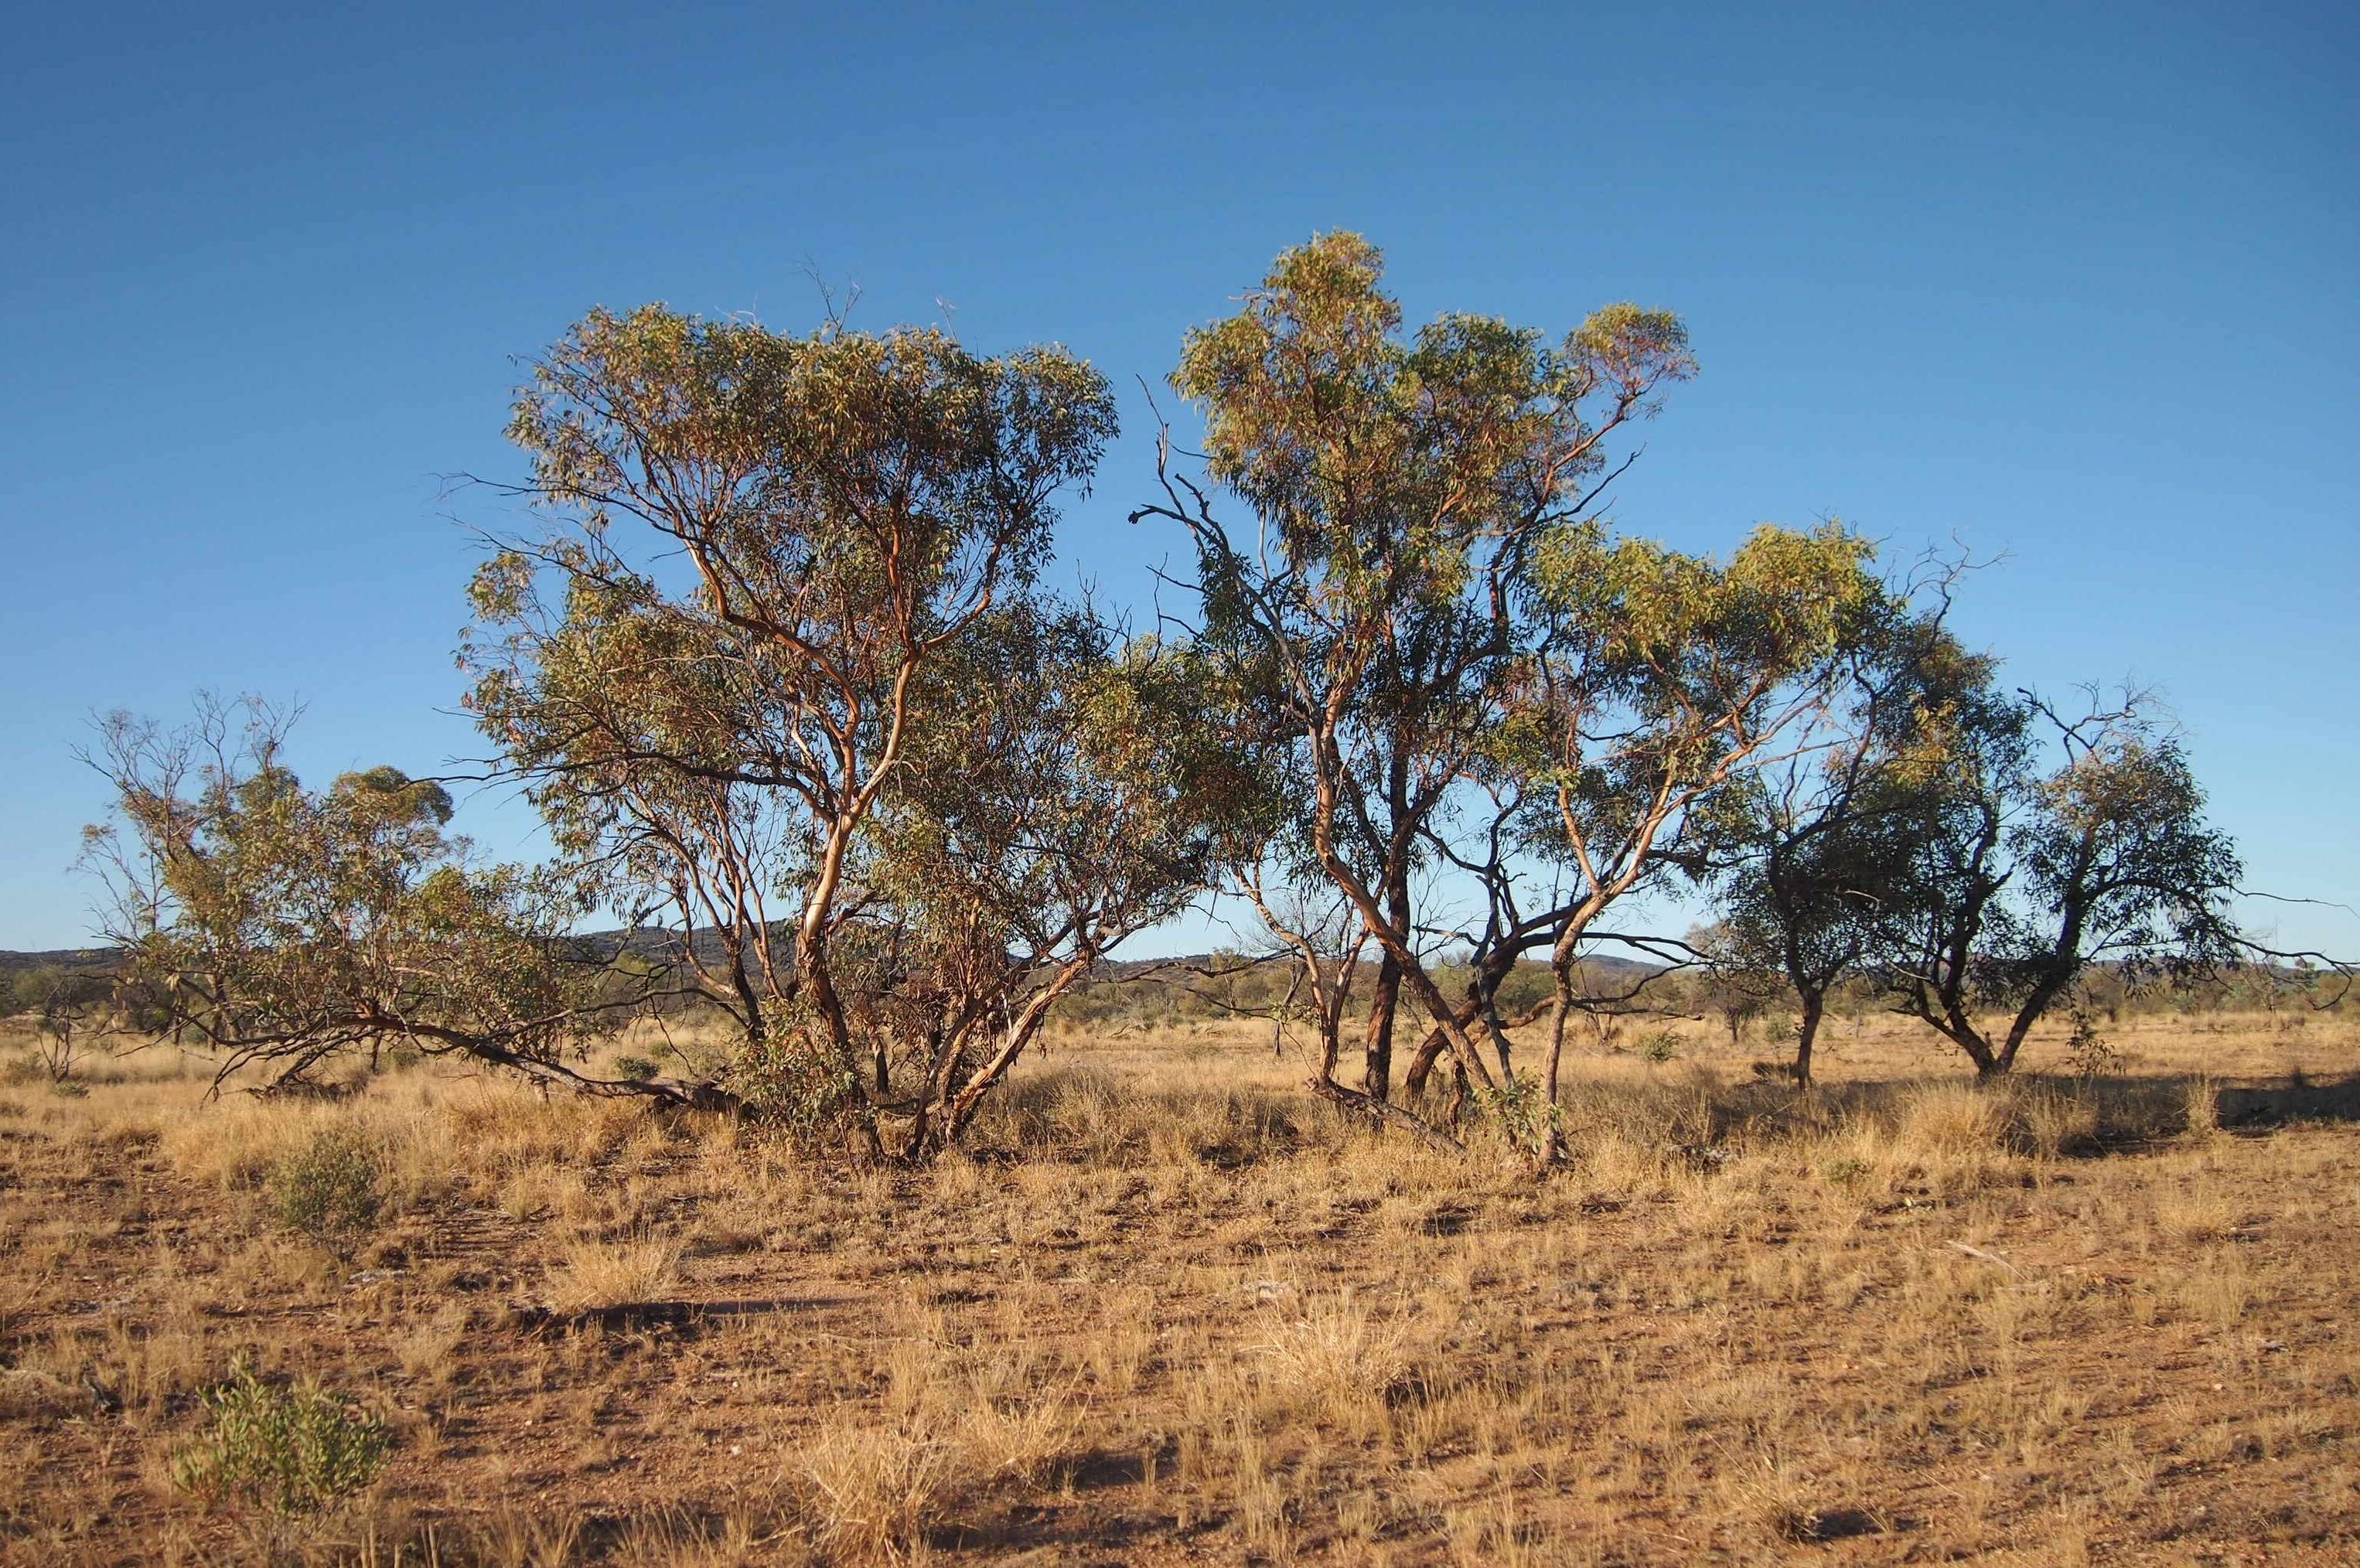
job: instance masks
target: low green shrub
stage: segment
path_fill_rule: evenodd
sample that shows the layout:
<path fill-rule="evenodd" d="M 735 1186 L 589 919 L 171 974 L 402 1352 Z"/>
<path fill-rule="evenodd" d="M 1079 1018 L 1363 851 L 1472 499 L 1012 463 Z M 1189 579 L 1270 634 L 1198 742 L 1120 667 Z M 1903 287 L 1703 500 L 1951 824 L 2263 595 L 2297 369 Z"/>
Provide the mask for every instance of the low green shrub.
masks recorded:
<path fill-rule="evenodd" d="M 238 1501 L 258 1504 L 279 1513 L 311 1512 L 369 1486 L 383 1469 L 391 1444 L 386 1428 L 377 1418 L 353 1409 L 308 1377 L 287 1388 L 263 1382 L 243 1355 L 233 1361 L 228 1381 L 201 1396 L 209 1419 L 205 1432 L 175 1449 L 169 1465 L 174 1485 L 213 1504 Z"/>
<path fill-rule="evenodd" d="M 385 1207 L 382 1152 L 376 1141 L 360 1128 L 332 1124 L 322 1127 L 273 1164 L 266 1181 L 266 1194 L 272 1215 L 282 1226 L 323 1246 L 333 1246 L 367 1233 L 378 1223 Z"/>
<path fill-rule="evenodd" d="M 1506 1078 L 1497 1088 L 1478 1088 L 1475 1093 L 1478 1105 L 1495 1121 L 1502 1134 L 1520 1152 L 1537 1157 L 1546 1147 L 1550 1128 L 1562 1125 L 1559 1108 L 1548 1102 L 1544 1089 L 1535 1078 L 1526 1075 Z"/>

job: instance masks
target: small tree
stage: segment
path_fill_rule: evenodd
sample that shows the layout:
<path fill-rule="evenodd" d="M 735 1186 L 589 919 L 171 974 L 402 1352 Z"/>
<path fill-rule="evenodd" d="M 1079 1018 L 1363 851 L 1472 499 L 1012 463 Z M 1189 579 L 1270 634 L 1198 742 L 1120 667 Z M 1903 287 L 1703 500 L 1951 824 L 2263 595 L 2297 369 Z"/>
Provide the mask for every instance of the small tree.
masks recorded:
<path fill-rule="evenodd" d="M 480 630 L 464 653 L 477 676 L 471 704 L 549 821 L 563 853 L 592 874 L 596 896 L 674 916 L 677 956 L 758 1042 L 784 1022 L 838 1075 L 858 1077 L 861 1062 L 834 964 L 835 942 L 859 912 L 858 879 L 868 819 L 945 693 L 925 681 L 1002 601 L 1029 588 L 1048 554 L 1056 491 L 1087 479 L 1115 422 L 1104 377 L 1056 348 L 980 359 L 935 329 L 781 334 L 748 321 L 708 322 L 650 305 L 623 315 L 594 310 L 535 365 L 509 427 L 533 464 L 523 487 L 549 526 L 496 552 L 473 587 Z M 712 960 L 691 937 L 701 928 L 719 933 Z"/>
<path fill-rule="evenodd" d="M 737 1021 L 744 1038 L 731 1078 L 748 1105 L 915 1158 L 956 1138 L 1064 994 L 1124 935 L 1168 916 L 1204 880 L 1211 802 L 1228 791 L 1183 652 L 1126 640 L 1098 615 L 1040 593 L 1060 490 L 1085 485 L 1115 421 L 1104 377 L 1055 347 L 980 358 L 933 328 L 783 335 L 748 322 L 707 322 L 653 307 L 586 317 L 535 367 L 510 429 L 534 464 L 526 486 L 547 528 L 499 548 L 476 578 L 471 705 L 543 814 L 585 900 L 634 911 L 642 946 Z"/>
<path fill-rule="evenodd" d="M 1715 805 L 1704 851 L 1709 876 L 1721 892 L 1726 917 L 1717 929 L 1717 958 L 1741 993 L 1744 975 L 1775 977 L 1798 1002 L 1793 1075 L 1801 1086 L 1810 1083 L 1814 1047 L 1831 988 L 1863 969 L 1874 947 L 1879 914 L 1897 898 L 1920 849 L 1916 830 L 1928 816 L 1922 789 L 1939 775 L 1921 755 L 1961 692 L 1987 681 L 1991 661 L 1966 654 L 1942 627 L 1943 610 L 1898 618 L 1847 653 L 1835 697 L 1817 726 L 1771 766 L 1743 777 Z"/>
<path fill-rule="evenodd" d="M 1566 528 L 1543 547 L 1536 583 L 1541 636 L 1529 685 L 1499 744 L 1506 766 L 1537 783 L 1524 841 L 1561 879 L 1549 933 L 1555 988 L 1543 1092 L 1557 1101 L 1566 1026 L 1578 1003 L 1576 966 L 1601 915 L 1666 871 L 1698 866 L 1712 827 L 1710 803 L 1734 781 L 1802 742 L 1829 709 L 1852 654 L 1890 612 L 1889 596 L 1867 570 L 1872 547 L 1837 524 L 1805 533 L 1763 526 L 1724 561 L 1684 554 L 1640 539 L 1610 542 L 1594 524 Z M 1555 1158 L 1558 1138 L 1552 1119 L 1541 1155 Z"/>
<path fill-rule="evenodd" d="M 2030 1031 L 2098 964 L 2131 974 L 2192 974 L 2234 962 L 2246 948 L 2227 909 L 2241 870 L 2232 842 L 2204 823 L 2203 800 L 2179 735 L 2141 693 L 2127 693 L 2117 706 L 2069 714 L 2027 693 L 2012 700 L 1985 690 L 1961 697 L 1922 759 L 1942 779 L 1924 782 L 1916 862 L 1877 923 L 1877 971 L 1895 1006 L 1954 1041 L 1984 1077 L 2011 1071 Z M 1994 1013 L 2004 1020 L 1995 1033 L 1984 1022 Z"/>
<path fill-rule="evenodd" d="M 104 933 L 124 952 L 125 977 L 175 1031 L 224 1053 L 217 1083 L 250 1063 L 268 1063 L 275 1088 L 302 1082 L 341 1057 L 403 1042 L 431 1052 L 454 1051 L 543 1079 L 604 1093 L 695 1098 L 694 1088 L 668 1079 L 629 1083 L 594 1079 L 567 1063 L 576 1047 L 619 1023 L 624 1011 L 599 993 L 609 965 L 566 932 L 580 909 L 550 882 L 509 866 L 478 865 L 466 843 L 443 833 L 453 807 L 444 789 L 386 767 L 344 775 L 323 792 L 306 789 L 284 761 L 288 717 L 251 700 L 239 705 L 205 699 L 193 723 L 172 730 L 118 713 L 105 720 L 90 762 L 108 779 L 116 796 L 112 822 L 86 830 L 84 864 L 103 880 Z"/>
<path fill-rule="evenodd" d="M 1257 910 L 1276 951 L 1292 958 L 1289 989 L 1273 1016 L 1273 1056 L 1281 1051 L 1286 1022 L 1295 1015 L 1298 996 L 1309 990 L 1308 1008 L 1318 1035 L 1319 1059 L 1314 1081 L 1331 1084 L 1341 1050 L 1344 1022 L 1360 980 L 1368 931 L 1348 900 L 1318 878 L 1305 874 L 1273 886 L 1260 857 L 1242 854 L 1235 858 L 1235 887 Z"/>
<path fill-rule="evenodd" d="M 110 975 L 67 970 L 56 964 L 45 964 L 16 976 L 9 989 L 5 1009 L 27 1016 L 32 1024 L 35 1059 L 54 1083 L 64 1083 L 70 1079 L 93 1029 L 102 1025 L 115 987 Z"/>
<path fill-rule="evenodd" d="M 1698 1008 L 1719 1017 L 1732 1049 L 1741 1044 L 1744 1027 L 1762 1015 L 1783 986 L 1778 973 L 1765 964 L 1760 931 L 1740 931 L 1725 920 L 1690 930 L 1686 941 L 1703 961 L 1704 968 L 1694 977 L 1688 993 Z"/>

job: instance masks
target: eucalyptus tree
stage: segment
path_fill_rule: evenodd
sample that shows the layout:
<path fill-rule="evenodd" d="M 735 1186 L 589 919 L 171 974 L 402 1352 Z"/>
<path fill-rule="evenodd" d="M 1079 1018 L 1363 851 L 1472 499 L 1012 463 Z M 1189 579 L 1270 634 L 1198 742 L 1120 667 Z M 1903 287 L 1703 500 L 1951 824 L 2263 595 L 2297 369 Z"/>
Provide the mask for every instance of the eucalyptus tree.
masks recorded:
<path fill-rule="evenodd" d="M 604 1080 L 580 1067 L 581 1050 L 624 1020 L 637 986 L 615 992 L 612 950 L 602 953 L 568 933 L 581 909 L 560 885 L 515 867 L 479 864 L 466 843 L 445 833 L 453 804 L 442 786 L 384 767 L 341 775 L 324 791 L 305 787 L 286 762 L 288 716 L 252 701 L 235 705 L 206 699 L 191 723 L 171 728 L 119 713 L 107 718 L 87 759 L 109 780 L 115 800 L 111 821 L 85 831 L 84 860 L 104 887 L 104 935 L 123 953 L 122 975 L 168 1031 L 220 1053 L 219 1083 L 249 1064 L 268 1070 L 268 1088 L 298 1087 L 355 1052 L 374 1062 L 389 1044 L 460 1054 L 592 1093 L 705 1102 L 700 1087 L 661 1075 L 630 1083 Z"/>
<path fill-rule="evenodd" d="M 1874 551 L 1865 540 L 1833 523 L 1806 532 L 1763 526 L 1724 561 L 1673 550 L 1650 539 L 1610 539 L 1595 522 L 1559 528 L 1538 550 L 1533 586 L 1542 636 L 1497 746 L 1502 764 L 1535 782 L 1523 831 L 1526 850 L 1553 871 L 1549 956 L 1555 987 L 1542 1092 L 1548 1105 L 1557 1102 L 1567 1021 L 1577 1006 L 1576 967 L 1607 909 L 1675 869 L 1697 864 L 1712 829 L 1711 801 L 1734 780 L 1804 746 L 1835 699 L 1850 655 L 1892 611 L 1891 596 L 1869 569 Z M 1557 1127 L 1552 1116 L 1539 1138 L 1545 1160 L 1557 1152 Z"/>
<path fill-rule="evenodd" d="M 1924 803 L 1915 861 L 1876 920 L 1876 972 L 1896 1009 L 1920 1019 L 1957 1045 L 1984 1077 L 2011 1071 L 2030 1031 L 2100 964 L 2127 974 L 2207 972 L 2251 952 L 2228 909 L 2242 868 L 2232 841 L 2204 822 L 2204 800 L 2179 734 L 2140 692 L 2070 713 L 2027 692 L 2010 697 L 1987 687 L 1959 699 L 1924 748 L 1918 797 Z"/>
<path fill-rule="evenodd" d="M 1720 893 L 1724 914 L 1714 960 L 1736 976 L 1776 976 L 1798 1001 L 1792 1076 L 1803 1087 L 1810 1083 L 1814 1049 L 1831 987 L 1867 970 L 1882 918 L 1907 895 L 1910 869 L 1926 849 L 1921 837 L 1934 802 L 1927 791 L 1940 785 L 1944 728 L 1960 702 L 1988 684 L 1994 661 L 1964 650 L 1945 628 L 1947 590 L 1940 608 L 1900 616 L 1843 655 L 1834 699 L 1815 725 L 1770 766 L 1743 774 L 1711 808 L 1705 877 Z"/>
<path fill-rule="evenodd" d="M 1174 471 L 1167 437 L 1159 468 L 1163 498 L 1132 513 L 1177 522 L 1195 545 L 1201 612 L 1196 644 L 1220 669 L 1246 730 L 1279 752 L 1299 809 L 1277 858 L 1329 881 L 1349 904 L 1381 959 L 1370 998 L 1361 1103 L 1381 1107 L 1391 1094 L 1393 1032 L 1404 992 L 1442 1029 L 1462 1062 L 1484 1075 L 1474 1038 L 1424 963 L 1414 887 L 1432 828 L 1488 742 L 1521 663 L 1518 607 L 1539 540 L 1586 516 L 1608 477 L 1613 436 L 1651 409 L 1659 389 L 1693 373 L 1685 330 L 1673 315 L 1622 303 L 1598 311 L 1557 343 L 1489 316 L 1447 313 L 1405 339 L 1399 303 L 1382 289 L 1381 254 L 1359 235 L 1332 232 L 1284 253 L 1235 315 L 1187 333 L 1172 385 L 1203 411 L 1207 479 L 1242 500 L 1251 521 L 1240 529 L 1221 517 L 1211 489 Z"/>
<path fill-rule="evenodd" d="M 504 542 L 475 577 L 472 704 L 591 899 L 659 925 L 687 983 L 735 1016 L 744 1037 L 735 1086 L 770 1114 L 917 1155 L 955 1135 L 1039 1027 L 1050 1002 L 1121 936 L 1164 917 L 1199 883 L 1210 830 L 1188 813 L 1217 775 L 1174 681 L 1175 659 L 1039 593 L 1060 493 L 1083 487 L 1116 424 L 1105 380 L 1055 347 L 980 358 L 935 329 L 783 335 L 746 321 L 705 321 L 652 307 L 586 317 L 535 366 L 510 428 L 529 454 L 541 532 Z"/>
<path fill-rule="evenodd" d="M 915 729 L 902 768 L 879 802 L 857 924 L 882 960 L 852 970 L 848 987 L 870 1050 L 876 1105 L 904 1120 L 902 1152 L 913 1158 L 956 1139 L 989 1093 L 1039 1035 L 1055 1006 L 1128 936 L 1175 916 L 1206 887 L 1216 861 L 1233 851 L 1237 807 L 1254 785 L 1218 733 L 1199 722 L 1199 669 L 1185 651 L 1128 640 L 1087 608 L 1020 601 L 994 611 L 928 675 L 926 699 L 934 718 Z"/>

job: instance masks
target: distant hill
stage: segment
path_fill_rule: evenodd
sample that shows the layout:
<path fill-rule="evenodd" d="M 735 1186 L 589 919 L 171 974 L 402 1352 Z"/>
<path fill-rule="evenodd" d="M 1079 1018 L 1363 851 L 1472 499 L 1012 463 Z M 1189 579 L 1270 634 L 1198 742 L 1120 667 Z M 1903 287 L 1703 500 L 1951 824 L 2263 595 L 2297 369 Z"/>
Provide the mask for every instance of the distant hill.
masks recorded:
<path fill-rule="evenodd" d="M 115 959 L 115 949 L 88 948 L 31 952 L 0 950 L 0 978 L 50 966 L 70 970 L 101 970 L 111 966 Z"/>

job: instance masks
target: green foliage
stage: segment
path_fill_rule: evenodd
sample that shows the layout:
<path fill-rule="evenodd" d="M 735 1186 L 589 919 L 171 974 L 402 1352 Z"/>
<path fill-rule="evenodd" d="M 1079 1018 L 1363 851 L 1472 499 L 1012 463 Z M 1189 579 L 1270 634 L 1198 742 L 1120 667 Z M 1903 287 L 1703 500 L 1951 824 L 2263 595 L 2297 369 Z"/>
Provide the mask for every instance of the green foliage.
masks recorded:
<path fill-rule="evenodd" d="M 1549 1100 L 1546 1085 L 1530 1074 L 1509 1074 L 1494 1086 L 1476 1086 L 1472 1096 L 1479 1110 L 1512 1146 L 1527 1156 L 1538 1158 L 1551 1144 L 1551 1130 L 1562 1131 L 1563 1109 Z"/>
<path fill-rule="evenodd" d="M 1279 548 L 1332 606 L 1385 599 L 1390 609 L 1445 610 L 1471 581 L 1484 532 L 1550 513 L 1604 463 L 1594 438 L 1641 403 L 1658 386 L 1693 374 L 1685 331 L 1670 313 L 1616 304 L 1596 313 L 1554 347 L 1537 332 L 1484 316 L 1448 313 L 1404 342 L 1399 303 L 1382 289 L 1382 254 L 1360 235 L 1335 231 L 1282 254 L 1238 315 L 1187 333 L 1173 386 L 1205 408 L 1209 473 L 1280 528 Z"/>
<path fill-rule="evenodd" d="M 1679 1055 L 1682 1044 L 1677 1033 L 1666 1029 L 1657 1029 L 1642 1036 L 1637 1043 L 1637 1051 L 1649 1062 L 1659 1065 L 1670 1062 Z"/>
<path fill-rule="evenodd" d="M 234 1360 L 228 1381 L 201 1396 L 208 1424 L 200 1437 L 175 1449 L 169 1464 L 174 1485 L 213 1504 L 245 1500 L 284 1514 L 311 1512 L 367 1487 L 377 1478 L 388 1455 L 390 1440 L 385 1425 L 373 1416 L 356 1411 L 308 1378 L 287 1388 L 266 1383 L 257 1376 L 248 1358 Z"/>
<path fill-rule="evenodd" d="M 2068 1059 L 2076 1076 L 2085 1080 L 2107 1076 L 2119 1073 L 2126 1062 L 2124 1053 L 2099 1031 L 2096 1018 L 2086 1011 L 2077 1008 L 2072 1016 L 2072 1027 L 2067 1041 Z"/>
<path fill-rule="evenodd" d="M 559 878 L 477 863 L 467 842 L 445 834 L 452 801 L 443 788 L 384 767 L 338 777 L 325 791 L 307 789 L 283 760 L 288 720 L 255 700 L 233 705 L 206 698 L 192 723 L 173 730 L 119 713 L 106 719 L 94 763 L 115 786 L 115 820 L 85 831 L 85 860 L 112 893 L 109 932 L 126 954 L 126 989 L 158 1022 L 224 1051 L 230 1069 L 259 1058 L 298 1079 L 342 1053 L 375 1054 L 386 1045 L 471 1051 L 497 1062 L 554 1067 L 567 1051 L 611 1026 L 612 1015 L 593 1005 L 596 972 L 563 932 L 584 908 Z"/>
<path fill-rule="evenodd" d="M 774 1029 L 764 1038 L 739 1050 L 723 1075 L 722 1085 L 739 1098 L 748 1116 L 806 1154 L 839 1151 L 867 1106 L 855 1075 L 838 1058 L 817 1044 L 807 1031 Z"/>
<path fill-rule="evenodd" d="M 2204 800 L 2178 735 L 2138 693 L 2126 693 L 2120 706 L 2069 717 L 2028 693 L 2011 699 L 1984 690 L 1957 702 L 1921 795 L 1909 876 L 1891 889 L 1875 920 L 1878 974 L 1897 1006 L 1953 1040 L 1984 1074 L 2009 1070 L 2034 1024 L 2109 967 L 2123 980 L 2191 978 L 2228 969 L 2244 951 L 2228 906 L 2243 871 L 2232 842 L 2203 822 Z M 2006 1020 L 2001 1032 L 1988 1034 L 1984 1018 L 1996 1012 Z"/>
<path fill-rule="evenodd" d="M 1868 569 L 1870 546 L 1835 523 L 1805 533 L 1763 525 L 1727 562 L 1633 538 L 1611 541 L 1596 521 L 1583 518 L 1555 528 L 1538 549 L 1533 592 L 1541 625 L 1536 680 L 1522 691 L 1493 743 L 1493 757 L 1509 773 L 1554 787 L 1554 808 L 1536 814 L 1530 833 L 1537 848 L 1592 866 L 1601 885 L 1629 875 L 1695 805 L 1702 826 L 1713 797 L 1778 737 L 1811 722 L 1826 703 L 1842 656 L 1856 648 L 1886 613 L 1888 599 Z"/>
<path fill-rule="evenodd" d="M 628 1080 L 644 1080 L 655 1076 L 659 1070 L 658 1064 L 650 1059 L 632 1054 L 625 1054 L 615 1059 L 614 1070 L 620 1076 Z"/>
<path fill-rule="evenodd" d="M 1559 526 L 1542 544 L 1535 575 L 1537 591 L 1552 611 L 1593 630 L 1591 654 L 1636 681 L 1650 705 L 1679 701 L 1700 711 L 1721 713 L 1744 706 L 1750 693 L 1855 641 L 1883 604 L 1882 589 L 1866 569 L 1874 552 L 1869 542 L 1832 521 L 1807 533 L 1762 524 L 1726 562 L 1671 550 L 1657 541 L 1632 537 L 1611 541 L 1596 520 L 1583 519 Z"/>
<path fill-rule="evenodd" d="M 327 1247 L 345 1244 L 375 1228 L 386 1208 L 383 1152 L 375 1139 L 357 1127 L 333 1124 L 321 1127 L 274 1163 L 266 1178 L 265 1193 L 270 1214 L 284 1228 Z"/>

